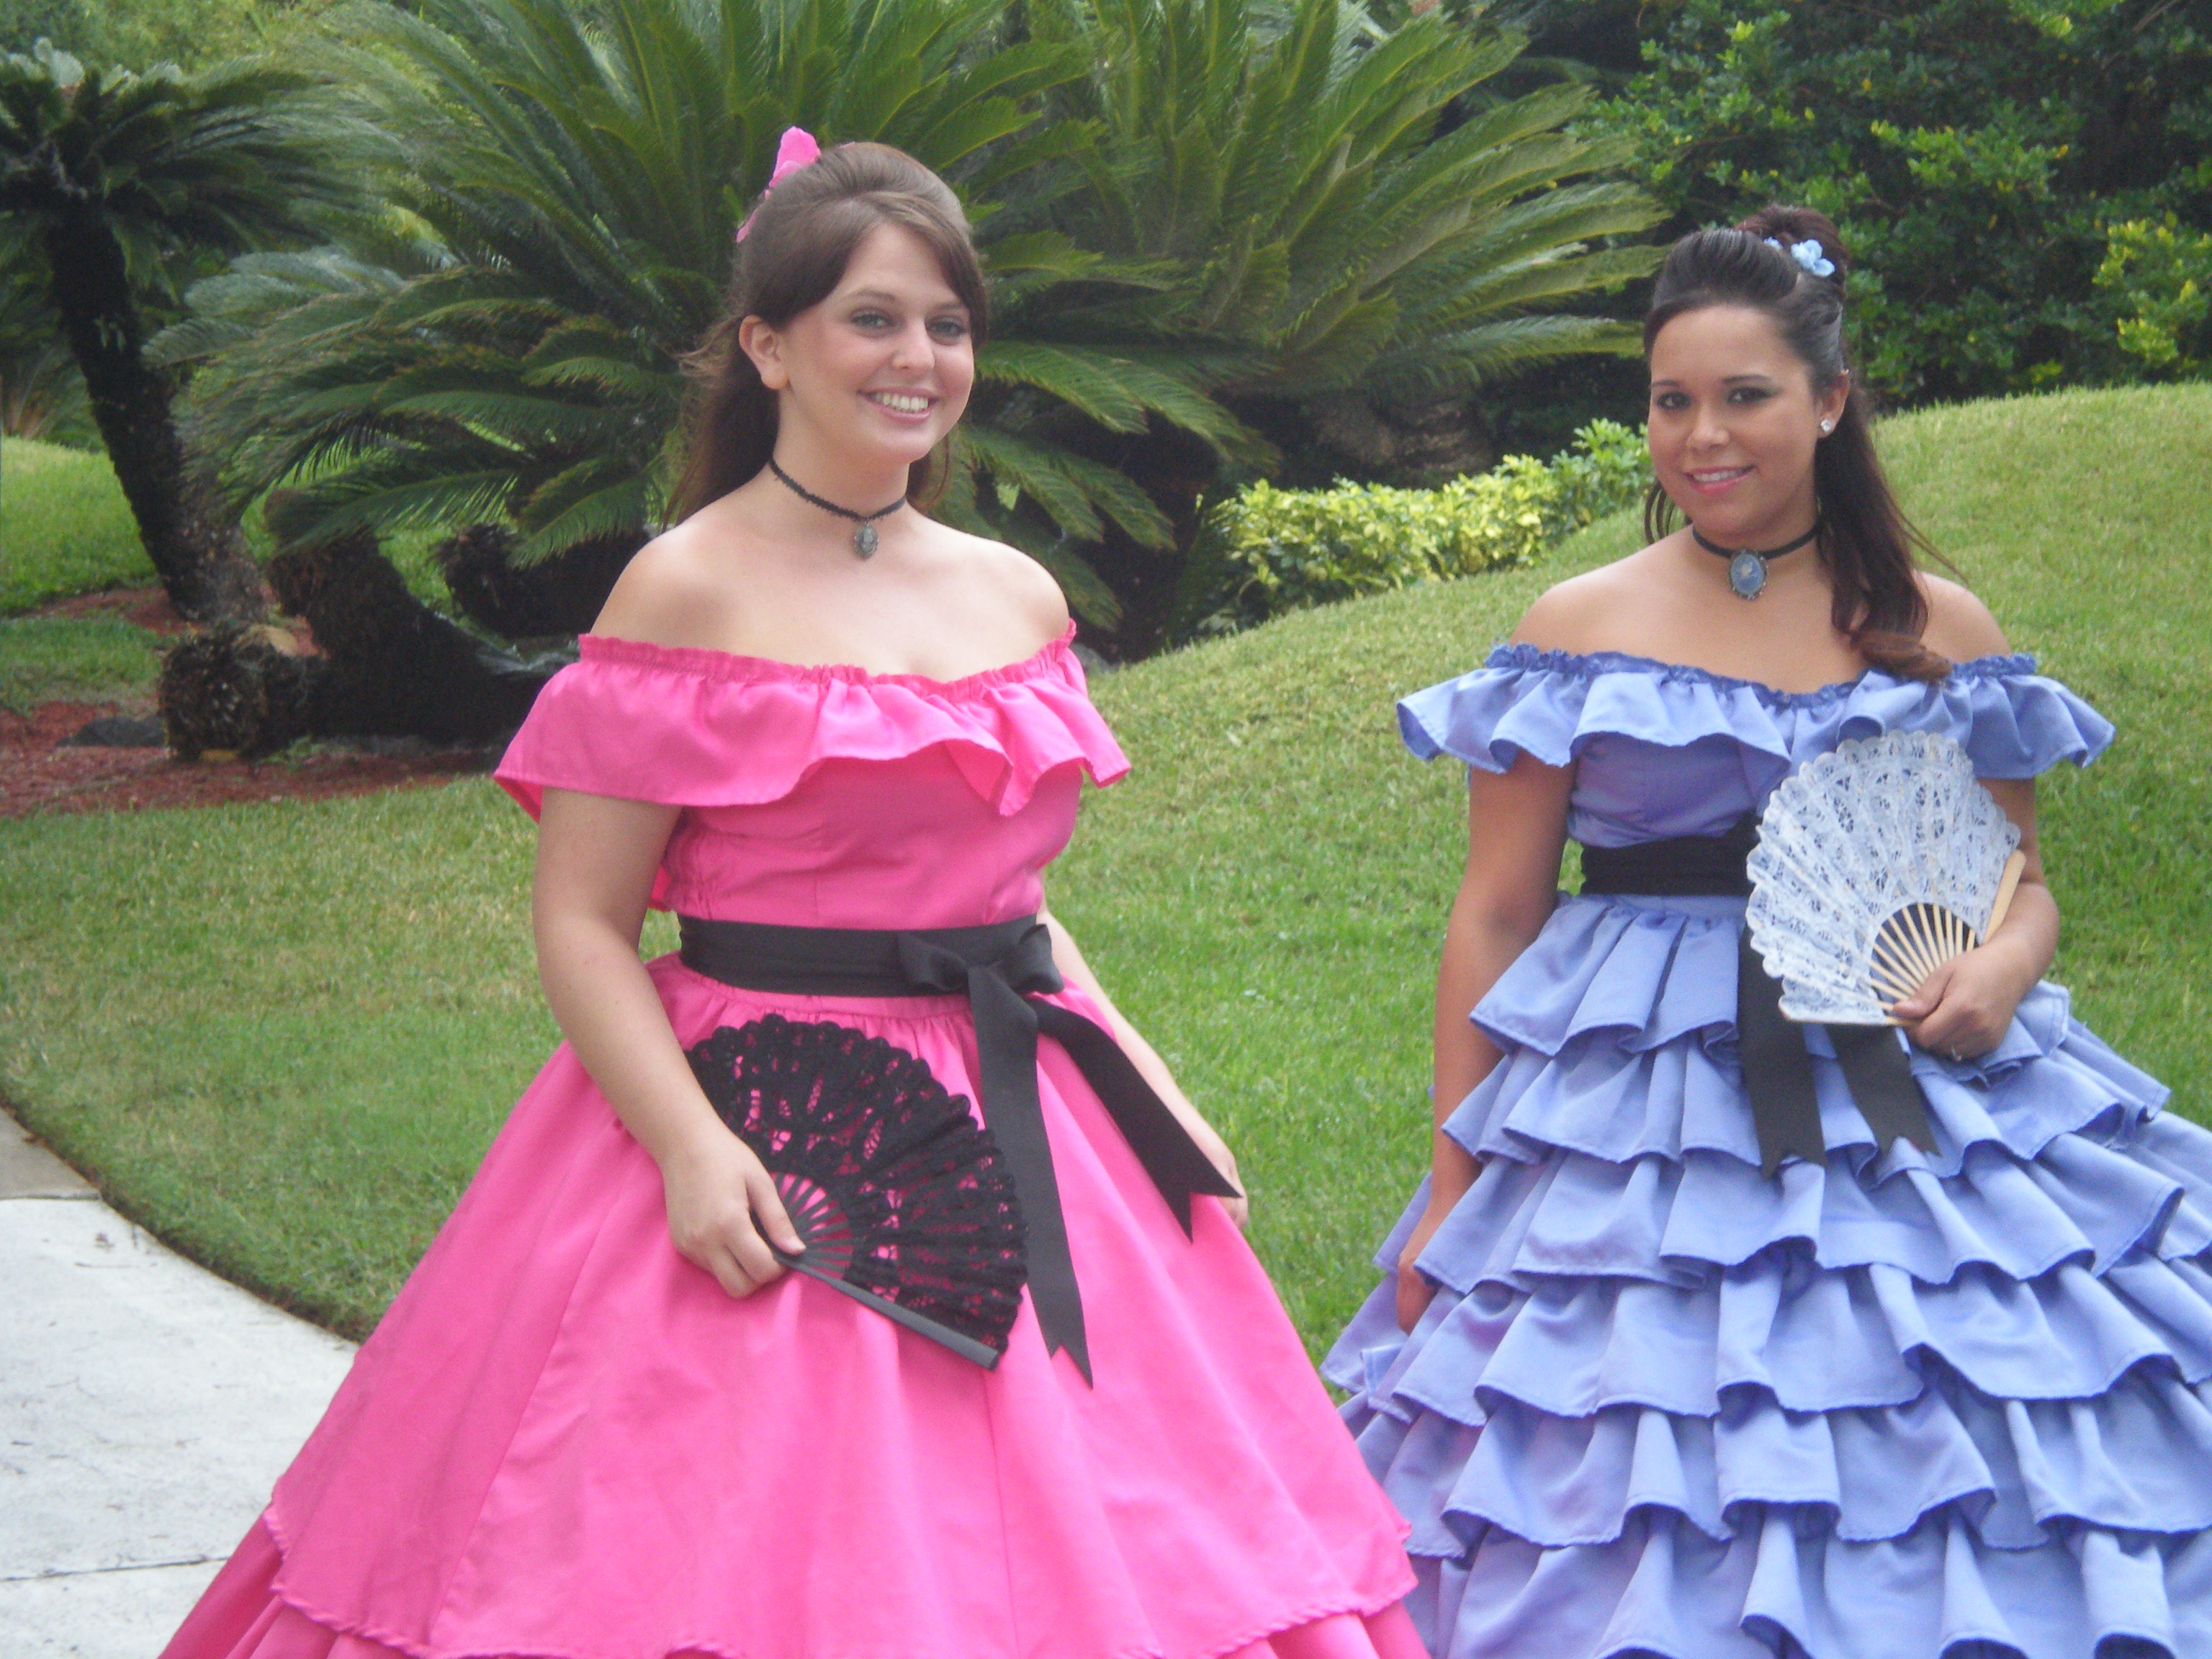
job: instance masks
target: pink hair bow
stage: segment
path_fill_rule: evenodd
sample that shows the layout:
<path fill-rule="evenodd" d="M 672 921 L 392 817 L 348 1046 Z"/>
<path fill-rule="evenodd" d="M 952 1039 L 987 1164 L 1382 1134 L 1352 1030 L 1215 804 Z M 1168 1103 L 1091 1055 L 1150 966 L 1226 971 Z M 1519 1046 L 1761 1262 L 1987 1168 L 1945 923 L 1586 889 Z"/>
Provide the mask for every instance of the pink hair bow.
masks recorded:
<path fill-rule="evenodd" d="M 822 151 L 818 142 L 803 128 L 792 125 L 782 133 L 769 183 L 763 193 L 763 198 L 786 178 L 819 160 Z M 737 229 L 735 240 L 744 241 L 758 211 L 757 205 Z"/>

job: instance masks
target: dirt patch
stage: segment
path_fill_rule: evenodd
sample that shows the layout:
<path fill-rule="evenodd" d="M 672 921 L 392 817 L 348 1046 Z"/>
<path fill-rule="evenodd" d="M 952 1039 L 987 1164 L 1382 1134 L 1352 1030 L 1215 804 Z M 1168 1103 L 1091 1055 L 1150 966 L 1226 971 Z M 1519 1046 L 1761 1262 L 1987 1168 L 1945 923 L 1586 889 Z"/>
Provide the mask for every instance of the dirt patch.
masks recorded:
<path fill-rule="evenodd" d="M 51 702 L 27 715 L 0 708 L 0 820 L 42 814 L 165 809 L 284 799 L 318 799 L 442 781 L 483 770 L 483 757 L 474 750 L 435 750 L 422 754 L 378 755 L 327 747 L 254 763 L 213 758 L 189 763 L 173 760 L 164 748 L 60 747 L 61 742 L 97 715 L 149 713 L 149 702 L 128 705 Z"/>

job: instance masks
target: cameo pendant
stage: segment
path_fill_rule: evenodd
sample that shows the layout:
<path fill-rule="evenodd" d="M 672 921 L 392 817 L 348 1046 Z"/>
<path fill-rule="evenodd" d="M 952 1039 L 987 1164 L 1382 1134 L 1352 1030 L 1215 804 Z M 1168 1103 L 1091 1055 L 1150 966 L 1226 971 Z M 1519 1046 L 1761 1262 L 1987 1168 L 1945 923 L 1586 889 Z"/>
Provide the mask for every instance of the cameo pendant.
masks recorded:
<path fill-rule="evenodd" d="M 1730 588 L 1741 599 L 1752 601 L 1759 596 L 1767 582 L 1768 574 L 1765 561 L 1752 550 L 1737 550 L 1730 558 L 1728 568 L 1728 579 Z"/>

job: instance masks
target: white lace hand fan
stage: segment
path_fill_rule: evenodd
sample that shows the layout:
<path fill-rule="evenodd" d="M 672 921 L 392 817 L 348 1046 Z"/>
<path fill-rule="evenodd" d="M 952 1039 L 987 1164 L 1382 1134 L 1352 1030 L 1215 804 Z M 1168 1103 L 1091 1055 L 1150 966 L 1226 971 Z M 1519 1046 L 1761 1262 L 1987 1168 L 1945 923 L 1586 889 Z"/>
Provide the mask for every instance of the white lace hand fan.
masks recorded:
<path fill-rule="evenodd" d="M 1889 1006 L 1913 993 L 1941 965 L 1980 944 L 2004 919 L 2023 865 L 2019 831 L 1974 775 L 1972 760 L 1956 741 L 1932 732 L 1892 732 L 1875 738 L 1845 741 L 1783 781 L 1765 809 L 1747 868 L 1753 886 L 1746 916 L 1753 946 L 1783 988 L 1781 1011 L 1800 1022 L 1855 1025 L 1896 1024 Z"/>

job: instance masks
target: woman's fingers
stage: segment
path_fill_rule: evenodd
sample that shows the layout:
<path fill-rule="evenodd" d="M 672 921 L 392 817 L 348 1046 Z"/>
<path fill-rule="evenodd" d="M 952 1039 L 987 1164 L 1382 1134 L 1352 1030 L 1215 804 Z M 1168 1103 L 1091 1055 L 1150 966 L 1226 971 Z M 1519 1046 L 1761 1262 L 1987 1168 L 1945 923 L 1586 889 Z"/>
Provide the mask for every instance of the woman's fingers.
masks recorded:
<path fill-rule="evenodd" d="M 1900 1018 L 1912 1041 L 1927 1050 L 1957 1059 L 1975 1057 L 1990 1051 L 2001 1041 L 2010 1021 L 2013 1004 L 1994 977 L 2001 970 L 1972 952 L 1944 964 L 1915 998 L 1896 1005 L 1892 1011 Z"/>
<path fill-rule="evenodd" d="M 1912 994 L 1893 1005 L 1890 1011 L 1894 1017 L 1909 1024 L 1925 1019 L 1936 1010 L 1952 981 L 1955 968 L 1955 959 L 1941 964 Z"/>
<path fill-rule="evenodd" d="M 1240 1231 L 1248 1229 L 1249 1218 L 1249 1198 L 1235 1158 L 1225 1143 L 1218 1143 L 1218 1151 L 1210 1151 L 1210 1156 L 1217 1169 L 1238 1192 L 1237 1197 L 1221 1199 L 1224 1209 Z"/>
<path fill-rule="evenodd" d="M 742 1298 L 782 1275 L 784 1270 L 771 1250 L 769 1241 L 793 1255 L 801 1253 L 804 1245 L 780 1200 L 771 1176 L 751 1152 L 734 1137 L 712 1141 L 696 1155 L 671 1163 L 665 1169 L 671 1238 L 682 1256 L 714 1277 L 726 1293 Z"/>
<path fill-rule="evenodd" d="M 1436 1292 L 1435 1285 L 1410 1263 L 1401 1264 L 1398 1271 L 1395 1297 L 1397 1323 L 1402 1331 L 1410 1332 L 1427 1309 Z"/>
<path fill-rule="evenodd" d="M 779 1264 L 749 1216 L 733 1219 L 723 1232 L 722 1246 L 750 1284 L 745 1295 L 780 1277 L 786 1270 Z"/>
<path fill-rule="evenodd" d="M 724 1244 L 718 1243 L 702 1250 L 694 1262 L 710 1273 L 724 1291 L 733 1298 L 743 1299 L 760 1287 L 760 1280 L 747 1272 L 732 1250 Z"/>
<path fill-rule="evenodd" d="M 770 1174 L 755 1159 L 745 1178 L 745 1191 L 749 1208 L 760 1234 L 787 1254 L 799 1255 L 804 1253 L 805 1243 L 789 1218 Z"/>
<path fill-rule="evenodd" d="M 1397 1322 L 1401 1330 L 1410 1331 L 1427 1309 L 1436 1292 L 1435 1284 L 1415 1265 L 1449 1211 L 1432 1207 L 1424 1213 L 1402 1249 L 1399 1260 L 1395 1292 Z"/>

